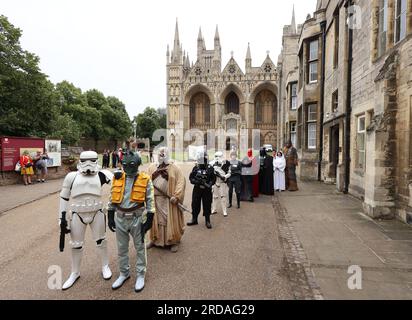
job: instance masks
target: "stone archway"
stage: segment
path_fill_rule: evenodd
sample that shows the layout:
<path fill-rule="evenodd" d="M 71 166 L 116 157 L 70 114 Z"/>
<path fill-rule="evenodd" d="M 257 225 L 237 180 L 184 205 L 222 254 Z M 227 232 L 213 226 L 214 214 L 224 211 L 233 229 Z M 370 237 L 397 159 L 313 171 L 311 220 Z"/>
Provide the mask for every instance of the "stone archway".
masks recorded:
<path fill-rule="evenodd" d="M 183 123 L 185 130 L 190 129 L 192 124 L 195 124 L 197 129 L 204 130 L 210 129 L 215 122 L 215 110 L 216 101 L 214 96 L 210 88 L 204 85 L 200 84 L 196 84 L 191 87 L 186 93 L 183 102 L 184 115 L 183 119 Z M 200 117 L 195 117 L 191 116 L 191 107 L 192 109 L 192 114 L 198 115 Z M 204 112 L 204 109 L 209 109 L 209 112 Z M 199 105 L 196 108 L 196 103 Z M 209 120 L 206 122 L 203 120 Z M 194 123 L 191 121 L 194 120 Z"/>

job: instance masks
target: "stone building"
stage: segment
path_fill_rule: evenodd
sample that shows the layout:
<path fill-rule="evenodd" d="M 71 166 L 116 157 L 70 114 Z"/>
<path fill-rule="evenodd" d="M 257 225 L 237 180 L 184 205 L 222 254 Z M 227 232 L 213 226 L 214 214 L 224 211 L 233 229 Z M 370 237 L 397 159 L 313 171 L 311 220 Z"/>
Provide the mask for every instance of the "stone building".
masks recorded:
<path fill-rule="evenodd" d="M 412 5 L 412 0 L 318 0 L 314 16 L 308 16 L 299 35 L 299 44 L 296 54 L 300 60 L 282 67 L 280 83 L 284 83 L 279 94 L 289 97 L 280 101 L 280 114 L 291 114 L 289 96 L 297 101 L 297 118 L 296 142 L 301 158 L 300 178 L 316 178 L 327 183 L 335 183 L 338 190 L 348 192 L 364 201 L 365 212 L 375 218 L 399 218 L 412 224 Z M 293 116 L 285 117 L 286 121 L 281 133 L 282 139 L 294 138 L 295 133 L 287 123 Z M 297 99 L 287 84 L 296 80 L 296 71 L 299 75 Z M 311 142 L 316 127 L 316 141 Z M 314 107 L 317 111 L 310 115 Z"/>
<path fill-rule="evenodd" d="M 167 96 L 168 146 L 174 150 L 182 150 L 190 144 L 204 145 L 207 143 L 209 149 L 228 150 L 234 145 L 254 146 L 257 150 L 264 143 L 276 145 L 277 139 L 278 109 L 278 74 L 276 66 L 271 59 L 268 53 L 266 58 L 260 66 L 253 67 L 252 62 L 251 47 L 247 46 L 244 72 L 233 55 L 223 68 L 221 56 L 222 50 L 219 33 L 217 26 L 214 41 L 214 48 L 210 50 L 206 49 L 204 38 L 200 29 L 197 41 L 197 55 L 195 63 L 191 63 L 188 54 L 183 51 L 179 38 L 178 25 L 176 21 L 175 38 L 172 52 L 167 48 Z M 261 132 L 255 133 L 253 129 L 257 129 Z M 260 144 L 257 138 L 260 133 Z"/>
<path fill-rule="evenodd" d="M 282 40 L 282 50 L 278 58 L 279 88 L 279 123 L 278 146 L 283 146 L 286 141 L 291 140 L 296 147 L 297 139 L 297 108 L 298 104 L 297 99 L 299 73 L 297 53 L 302 25 L 296 25 L 295 12 L 293 8 L 292 21 L 291 25 L 284 26 Z"/>

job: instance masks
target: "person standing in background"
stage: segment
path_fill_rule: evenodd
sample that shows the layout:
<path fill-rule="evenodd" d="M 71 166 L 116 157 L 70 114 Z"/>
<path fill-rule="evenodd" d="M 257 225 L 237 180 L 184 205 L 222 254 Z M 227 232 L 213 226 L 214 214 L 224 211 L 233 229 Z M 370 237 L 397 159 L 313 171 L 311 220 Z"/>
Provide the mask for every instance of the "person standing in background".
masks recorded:
<path fill-rule="evenodd" d="M 109 154 L 110 156 L 109 150 L 106 150 L 105 148 L 103 155 L 102 167 L 104 168 L 108 168 L 109 166 Z"/>
<path fill-rule="evenodd" d="M 298 154 L 296 148 L 294 148 L 292 142 L 288 141 L 286 145 L 285 152 L 286 163 L 287 171 L 286 179 L 287 189 L 289 191 L 298 191 L 297 179 L 296 172 L 296 168 L 298 165 Z"/>
<path fill-rule="evenodd" d="M 280 151 L 279 151 L 273 161 L 274 173 L 274 190 L 277 191 L 281 192 L 286 190 L 285 183 L 285 174 L 286 162 L 282 152 Z"/>
<path fill-rule="evenodd" d="M 34 165 L 36 169 L 37 181 L 37 182 L 41 182 L 44 183 L 46 178 L 47 172 L 47 161 L 49 158 L 47 152 L 42 153 L 42 150 L 38 150 L 36 155 L 33 160 L 34 160 Z"/>
<path fill-rule="evenodd" d="M 262 193 L 262 194 L 267 195 L 274 195 L 273 172 L 273 150 L 271 149 L 267 149 L 266 152 L 266 156 L 264 160 L 263 169 Z"/>
<path fill-rule="evenodd" d="M 32 184 L 31 177 L 34 173 L 33 166 L 33 161 L 30 156 L 28 151 L 26 150 L 25 150 L 20 158 L 21 171 L 21 175 L 23 176 L 24 185 L 30 185 Z"/>
<path fill-rule="evenodd" d="M 118 158 L 117 151 L 115 150 L 113 150 L 112 155 L 112 168 L 117 168 Z"/>

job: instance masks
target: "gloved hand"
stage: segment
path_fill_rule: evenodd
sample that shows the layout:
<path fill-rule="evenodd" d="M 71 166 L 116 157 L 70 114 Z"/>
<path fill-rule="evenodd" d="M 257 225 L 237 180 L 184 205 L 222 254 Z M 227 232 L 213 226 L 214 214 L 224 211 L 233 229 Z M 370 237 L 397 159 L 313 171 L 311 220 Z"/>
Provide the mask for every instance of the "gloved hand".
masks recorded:
<path fill-rule="evenodd" d="M 144 233 L 148 233 L 146 232 L 148 231 L 152 228 L 154 213 L 150 212 L 147 213 L 147 218 L 145 223 L 143 225 Z"/>
<path fill-rule="evenodd" d="M 114 216 L 115 212 L 114 210 L 108 210 L 108 226 L 111 231 L 114 232 L 116 231 L 116 225 L 114 220 Z"/>

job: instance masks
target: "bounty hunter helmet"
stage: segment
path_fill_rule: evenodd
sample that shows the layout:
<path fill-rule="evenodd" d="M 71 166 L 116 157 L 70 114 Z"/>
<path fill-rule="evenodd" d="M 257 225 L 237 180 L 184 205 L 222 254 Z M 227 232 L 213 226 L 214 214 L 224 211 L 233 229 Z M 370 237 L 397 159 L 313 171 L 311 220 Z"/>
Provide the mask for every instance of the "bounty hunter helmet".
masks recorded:
<path fill-rule="evenodd" d="M 140 157 L 139 153 L 135 152 L 131 150 L 127 150 L 125 154 L 124 155 L 122 162 L 123 169 L 126 174 L 126 176 L 133 177 L 137 176 L 139 167 L 142 163 L 141 157 Z"/>
<path fill-rule="evenodd" d="M 97 174 L 99 170 L 98 165 L 98 156 L 96 152 L 92 151 L 85 151 L 80 154 L 80 157 L 78 165 L 78 169 L 82 174 L 87 175 L 95 175 Z"/>

